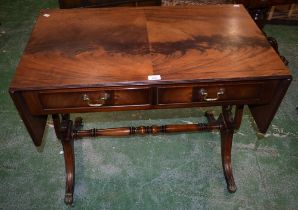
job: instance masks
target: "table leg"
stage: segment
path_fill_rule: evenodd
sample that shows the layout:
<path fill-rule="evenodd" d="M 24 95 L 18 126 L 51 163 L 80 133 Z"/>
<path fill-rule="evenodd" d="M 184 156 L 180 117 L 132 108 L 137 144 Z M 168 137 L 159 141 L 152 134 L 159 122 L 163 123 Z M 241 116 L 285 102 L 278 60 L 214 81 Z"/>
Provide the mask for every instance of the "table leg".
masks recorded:
<path fill-rule="evenodd" d="M 53 123 L 55 132 L 57 138 L 61 140 L 60 131 L 61 126 L 61 122 L 59 114 L 52 114 Z"/>
<path fill-rule="evenodd" d="M 241 123 L 243 114 L 244 105 L 237 105 L 236 107 L 234 121 L 234 125 L 236 130 L 240 128 Z"/>
<path fill-rule="evenodd" d="M 73 198 L 75 179 L 75 168 L 74 145 L 74 139 L 85 137 L 108 136 L 124 136 L 136 134 L 146 134 L 169 133 L 192 131 L 205 131 L 220 130 L 221 136 L 221 151 L 223 171 L 227 184 L 228 192 L 235 192 L 237 188 L 234 179 L 232 170 L 231 157 L 232 142 L 234 131 L 240 127 L 243 111 L 243 105 L 237 105 L 235 111 L 235 116 L 232 115 L 232 106 L 222 106 L 222 112 L 216 121 L 211 111 L 204 113 L 208 120 L 208 123 L 204 123 L 180 125 L 146 126 L 99 129 L 81 130 L 82 126 L 82 118 L 76 118 L 74 125 L 68 114 L 64 115 L 61 115 L 61 121 L 59 115 L 53 115 L 54 124 L 57 137 L 60 138 L 63 147 L 64 153 L 66 176 L 65 196 L 64 200 L 66 204 L 71 205 L 73 202 Z"/>
<path fill-rule="evenodd" d="M 231 110 L 232 106 L 223 106 L 222 110 L 222 114 L 221 118 L 222 122 L 222 126 L 220 130 L 221 136 L 221 150 L 222 162 L 223 170 L 227 185 L 228 191 L 234 193 L 237 189 L 234 179 L 232 170 L 231 157 L 232 142 L 234 131 L 234 124 Z"/>
<path fill-rule="evenodd" d="M 65 164 L 66 176 L 66 180 L 65 195 L 64 202 L 70 206 L 73 202 L 74 183 L 75 179 L 75 168 L 74 147 L 74 142 L 72 134 L 72 121 L 70 120 L 63 120 L 61 124 L 61 142 L 63 147 Z"/>
<path fill-rule="evenodd" d="M 63 114 L 61 118 L 60 119 L 60 115 L 58 114 L 52 114 L 52 118 L 55 132 L 56 136 L 60 141 L 61 139 L 61 119 L 62 117 L 62 121 L 68 120 L 70 119 L 70 115 L 68 114 Z"/>

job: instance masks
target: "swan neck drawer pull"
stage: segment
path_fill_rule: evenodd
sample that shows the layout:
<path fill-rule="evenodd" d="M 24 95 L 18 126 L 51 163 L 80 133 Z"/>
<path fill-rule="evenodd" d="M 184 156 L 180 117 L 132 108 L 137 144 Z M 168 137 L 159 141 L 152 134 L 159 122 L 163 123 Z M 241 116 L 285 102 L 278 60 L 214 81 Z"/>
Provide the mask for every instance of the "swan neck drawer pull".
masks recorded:
<path fill-rule="evenodd" d="M 108 93 L 103 93 L 100 98 L 95 101 L 99 101 L 101 103 L 92 103 L 91 100 L 87 94 L 85 94 L 87 93 L 83 94 L 83 101 L 86 101 L 88 105 L 88 106 L 93 107 L 100 107 L 104 105 L 105 101 L 109 99 L 109 97 L 110 97 Z"/>
<path fill-rule="evenodd" d="M 199 91 L 200 95 L 202 96 L 204 101 L 210 102 L 212 101 L 216 101 L 220 99 L 220 96 L 224 95 L 225 91 L 225 89 L 224 88 L 220 88 L 217 93 L 217 96 L 214 98 L 208 98 L 208 93 L 206 89 L 202 88 Z"/>

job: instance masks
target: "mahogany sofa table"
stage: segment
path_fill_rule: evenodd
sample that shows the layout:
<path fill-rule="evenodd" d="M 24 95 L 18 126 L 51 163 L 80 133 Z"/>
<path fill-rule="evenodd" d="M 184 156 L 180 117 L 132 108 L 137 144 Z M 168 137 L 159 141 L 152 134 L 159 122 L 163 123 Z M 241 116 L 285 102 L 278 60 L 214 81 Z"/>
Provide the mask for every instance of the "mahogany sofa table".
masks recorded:
<path fill-rule="evenodd" d="M 244 105 L 248 105 L 260 132 L 266 132 L 292 79 L 291 74 L 242 5 L 217 5 L 179 8 L 173 7 L 122 8 L 98 9 L 43 10 L 39 16 L 9 89 L 11 96 L 35 145 L 41 145 L 48 114 L 52 115 L 55 131 L 63 146 L 66 172 L 66 183 L 65 202 L 70 205 L 73 201 L 75 169 L 73 143 L 75 139 L 90 136 L 122 136 L 134 134 L 156 134 L 162 132 L 206 131 L 219 130 L 221 134 L 221 149 L 223 169 L 229 192 L 236 192 L 236 187 L 232 173 L 231 158 L 232 141 L 234 130 L 239 128 Z M 77 118 L 74 123 L 69 117 L 70 113 L 173 108 L 199 107 L 203 106 L 222 106 L 222 112 L 216 120 L 211 113 L 205 113 L 209 123 L 130 127 L 82 130 L 82 118 Z"/>

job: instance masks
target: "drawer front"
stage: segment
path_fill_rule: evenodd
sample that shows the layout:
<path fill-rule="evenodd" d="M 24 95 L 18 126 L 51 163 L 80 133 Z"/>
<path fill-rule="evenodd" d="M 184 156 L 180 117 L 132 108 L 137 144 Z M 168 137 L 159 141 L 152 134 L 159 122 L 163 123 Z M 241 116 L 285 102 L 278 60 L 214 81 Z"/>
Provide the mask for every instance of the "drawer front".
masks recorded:
<path fill-rule="evenodd" d="M 111 109 L 119 107 L 142 106 L 150 105 L 151 99 L 151 92 L 149 88 L 130 88 L 126 89 L 93 89 L 56 91 L 52 90 L 50 91 L 46 91 L 22 93 L 27 104 L 30 104 L 30 111 L 35 114 L 38 114 L 46 112 L 53 113 L 65 112 L 69 111 L 74 112 L 86 112 L 94 110 L 106 109 L 110 108 Z"/>
<path fill-rule="evenodd" d="M 168 87 L 163 87 L 158 89 L 158 105 L 169 104 L 177 104 L 204 103 L 208 103 L 209 105 L 221 103 L 228 103 L 235 104 L 240 103 L 244 104 L 266 102 L 270 97 L 271 91 L 268 90 L 270 85 L 266 83 L 258 82 L 260 83 L 243 83 L 235 84 L 230 83 L 216 84 L 200 85 L 196 86 Z"/>
<path fill-rule="evenodd" d="M 271 101 L 278 85 L 278 80 L 271 80 L 273 81 L 245 82 L 206 83 L 202 84 L 172 85 L 163 85 L 140 87 L 128 87 L 124 88 L 118 87 L 108 89 L 104 88 L 94 88 L 33 91 L 24 92 L 23 97 L 31 113 L 35 115 L 58 113 L 86 112 L 103 111 L 132 110 L 136 110 L 162 108 L 177 108 L 199 106 L 213 106 L 229 104 L 264 104 Z"/>

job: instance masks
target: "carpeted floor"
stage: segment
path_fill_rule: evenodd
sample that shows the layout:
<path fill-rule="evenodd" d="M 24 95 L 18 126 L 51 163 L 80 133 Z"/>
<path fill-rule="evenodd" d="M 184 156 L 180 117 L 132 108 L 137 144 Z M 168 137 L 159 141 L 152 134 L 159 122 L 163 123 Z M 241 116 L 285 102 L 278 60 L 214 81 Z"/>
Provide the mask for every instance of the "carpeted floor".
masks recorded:
<path fill-rule="evenodd" d="M 86 139 L 75 143 L 76 161 L 76 181 L 74 209 L 150 209 L 183 209 L 187 210 L 204 209 L 298 209 L 298 111 L 296 107 L 298 103 L 298 27 L 290 26 L 266 26 L 265 31 L 278 39 L 281 53 L 288 58 L 294 79 L 285 98 L 266 135 L 262 136 L 257 133 L 252 118 L 246 108 L 241 129 L 235 134 L 232 155 L 235 179 L 239 190 L 234 195 L 227 192 L 221 166 L 219 133 L 199 133 L 123 138 L 108 138 Z M 10 210 L 21 209 L 70 209 L 63 202 L 65 180 L 64 163 L 61 144 L 55 137 L 52 123 L 49 119 L 42 148 L 35 148 L 7 92 L 10 81 L 26 43 L 38 12 L 42 8 L 54 8 L 58 6 L 56 0 L 1 0 L 0 7 L 0 127 L 0 209 Z M 83 114 L 88 127 L 107 127 L 192 122 L 203 121 L 204 109 L 173 109 L 141 112 L 137 111 L 113 113 Z"/>

